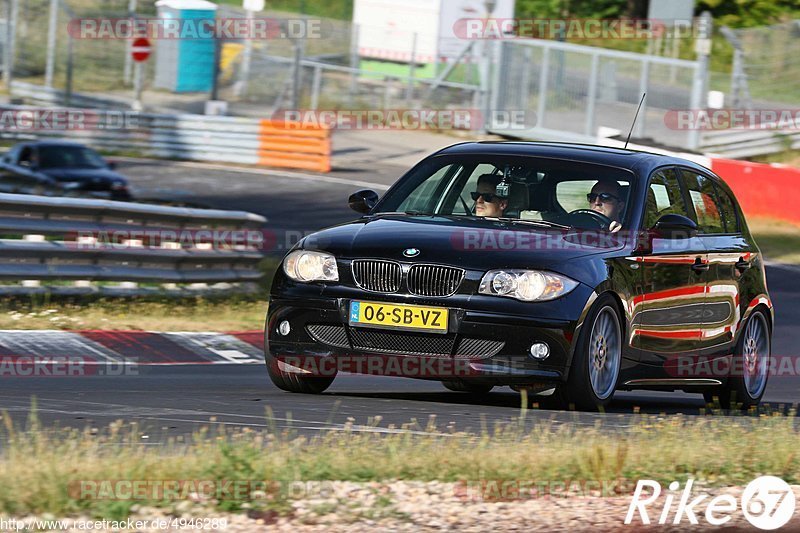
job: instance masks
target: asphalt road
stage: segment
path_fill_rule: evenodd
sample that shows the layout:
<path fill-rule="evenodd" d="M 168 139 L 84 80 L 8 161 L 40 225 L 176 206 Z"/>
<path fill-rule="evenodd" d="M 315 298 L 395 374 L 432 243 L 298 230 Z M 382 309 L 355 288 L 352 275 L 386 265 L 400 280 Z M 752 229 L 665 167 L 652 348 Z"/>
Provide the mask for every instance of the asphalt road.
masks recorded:
<path fill-rule="evenodd" d="M 17 423 L 23 421 L 30 411 L 31 397 L 36 396 L 39 419 L 46 425 L 103 427 L 116 419 L 141 422 L 143 442 L 157 442 L 168 435 L 188 433 L 202 425 L 212 425 L 290 428 L 306 433 L 342 428 L 350 416 L 354 419 L 357 431 L 387 431 L 390 423 L 398 427 L 416 420 L 415 429 L 423 432 L 432 414 L 441 429 L 452 422 L 458 429 L 480 431 L 499 422 L 519 419 L 519 395 L 503 387 L 482 398 L 444 390 L 440 383 L 398 378 L 340 375 L 329 390 L 318 397 L 281 392 L 270 383 L 263 368 L 243 365 L 192 367 L 140 368 L 138 375 L 70 378 L 28 378 L 4 379 L 0 404 Z M 270 228 L 290 234 L 312 230 L 352 218 L 346 203 L 347 194 L 370 183 L 385 188 L 403 172 L 403 166 L 383 165 L 366 174 L 361 168 L 344 169 L 326 176 L 292 172 L 237 172 L 222 166 L 213 169 L 202 165 L 127 160 L 120 164 L 120 171 L 129 175 L 138 195 L 204 203 L 212 207 L 249 210 L 267 216 Z M 535 410 L 527 412 L 527 424 L 544 419 L 573 424 L 594 424 L 599 418 L 611 427 L 623 427 L 635 422 L 637 412 L 649 414 L 683 413 L 692 416 L 701 414 L 704 404 L 701 395 L 680 393 L 631 392 L 617 394 L 609 412 L 599 414 Z M 769 287 L 777 312 L 772 353 L 799 357 L 800 287 L 796 282 L 800 269 L 774 266 L 768 268 Z M 771 377 L 765 397 L 766 406 L 778 409 L 800 402 L 800 377 L 794 376 Z M 378 428 L 369 420 L 376 415 L 383 417 Z M 273 413 L 272 420 L 266 417 L 268 407 Z"/>

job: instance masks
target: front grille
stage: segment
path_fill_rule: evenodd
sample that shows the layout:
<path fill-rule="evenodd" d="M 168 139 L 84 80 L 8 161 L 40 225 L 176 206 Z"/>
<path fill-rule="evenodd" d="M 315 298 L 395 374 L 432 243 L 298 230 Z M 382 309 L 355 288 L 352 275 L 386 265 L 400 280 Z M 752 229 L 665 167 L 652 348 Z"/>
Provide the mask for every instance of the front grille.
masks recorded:
<path fill-rule="evenodd" d="M 344 326 L 328 325 L 307 325 L 306 330 L 313 339 L 321 343 L 340 348 L 350 348 L 346 331 Z"/>
<path fill-rule="evenodd" d="M 506 342 L 485 339 L 463 338 L 460 342 L 455 354 L 456 358 L 473 359 L 488 358 L 493 356 L 500 352 L 504 346 Z"/>
<path fill-rule="evenodd" d="M 414 355 L 450 357 L 455 339 L 451 336 L 437 336 L 413 334 L 397 333 L 366 329 L 351 328 L 351 337 L 354 348 L 362 351 L 408 355 Z"/>
<path fill-rule="evenodd" d="M 399 290 L 402 276 L 400 264 L 392 261 L 378 260 L 354 260 L 352 263 L 352 271 L 355 283 L 359 287 L 369 291 L 389 293 L 397 292 Z"/>
<path fill-rule="evenodd" d="M 448 358 L 453 351 L 455 340 L 453 336 L 431 335 L 401 332 L 390 332 L 373 329 L 351 328 L 350 333 L 354 348 L 362 351 L 378 353 Z M 461 338 L 455 353 L 455 359 L 478 359 L 489 358 L 497 354 L 504 347 L 505 342 L 485 339 Z M 319 324 L 306 325 L 306 331 L 316 341 L 333 347 L 350 349 L 346 326 Z"/>
<path fill-rule="evenodd" d="M 408 288 L 410 293 L 421 296 L 450 296 L 456 292 L 464 277 L 465 271 L 462 269 L 452 267 L 433 265 L 413 265 L 408 272 Z"/>

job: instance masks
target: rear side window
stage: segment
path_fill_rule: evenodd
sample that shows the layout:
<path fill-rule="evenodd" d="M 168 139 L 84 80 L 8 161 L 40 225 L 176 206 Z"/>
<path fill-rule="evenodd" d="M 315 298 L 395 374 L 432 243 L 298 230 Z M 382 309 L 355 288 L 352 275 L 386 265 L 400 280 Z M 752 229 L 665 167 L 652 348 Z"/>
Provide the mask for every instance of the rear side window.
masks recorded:
<path fill-rule="evenodd" d="M 663 169 L 653 173 L 647 193 L 644 228 L 652 228 L 660 217 L 669 214 L 678 214 L 684 216 L 690 216 L 682 193 L 676 171 L 672 169 Z"/>
<path fill-rule="evenodd" d="M 722 210 L 717 198 L 714 184 L 708 177 L 689 170 L 683 170 L 682 173 L 697 222 L 699 231 L 706 234 L 712 234 L 725 233 L 725 228 L 721 214 Z"/>
<path fill-rule="evenodd" d="M 739 225 L 734 202 L 730 195 L 719 186 L 715 184 L 715 190 L 718 200 L 718 204 L 720 209 L 720 213 L 727 233 L 739 233 L 740 231 Z"/>

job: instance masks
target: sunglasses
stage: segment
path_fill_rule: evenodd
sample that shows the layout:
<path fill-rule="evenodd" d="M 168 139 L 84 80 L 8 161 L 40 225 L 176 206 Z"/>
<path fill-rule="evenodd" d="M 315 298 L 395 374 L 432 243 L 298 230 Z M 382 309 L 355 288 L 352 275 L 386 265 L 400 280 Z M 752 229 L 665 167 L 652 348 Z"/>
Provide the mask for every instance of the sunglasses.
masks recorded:
<path fill-rule="evenodd" d="M 609 193 L 587 193 L 587 200 L 590 202 L 594 202 L 598 197 L 602 202 L 607 203 L 613 200 L 619 201 L 619 197 L 616 196 Z"/>
<path fill-rule="evenodd" d="M 500 198 L 495 194 L 491 193 L 471 192 L 470 194 L 473 201 L 477 201 L 481 197 L 483 197 L 484 201 L 489 203 L 493 202 L 495 198 Z"/>

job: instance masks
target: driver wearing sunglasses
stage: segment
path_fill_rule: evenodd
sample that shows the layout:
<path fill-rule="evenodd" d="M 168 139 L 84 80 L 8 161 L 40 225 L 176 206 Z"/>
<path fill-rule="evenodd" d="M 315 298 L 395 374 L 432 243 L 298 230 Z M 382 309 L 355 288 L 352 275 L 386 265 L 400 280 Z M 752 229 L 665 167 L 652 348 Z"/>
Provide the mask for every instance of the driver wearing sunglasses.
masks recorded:
<path fill-rule="evenodd" d="M 508 199 L 496 196 L 496 188 L 502 179 L 502 175 L 489 174 L 485 174 L 478 177 L 477 190 L 470 193 L 472 198 L 475 202 L 475 215 L 482 217 L 502 217 L 504 211 L 508 205 Z"/>
<path fill-rule="evenodd" d="M 593 187 L 590 193 L 587 194 L 587 199 L 590 205 L 590 209 L 602 214 L 609 218 L 612 221 L 608 229 L 612 232 L 618 232 L 622 227 L 620 220 L 625 204 L 622 198 L 621 188 L 617 182 L 612 180 L 599 180 Z"/>

